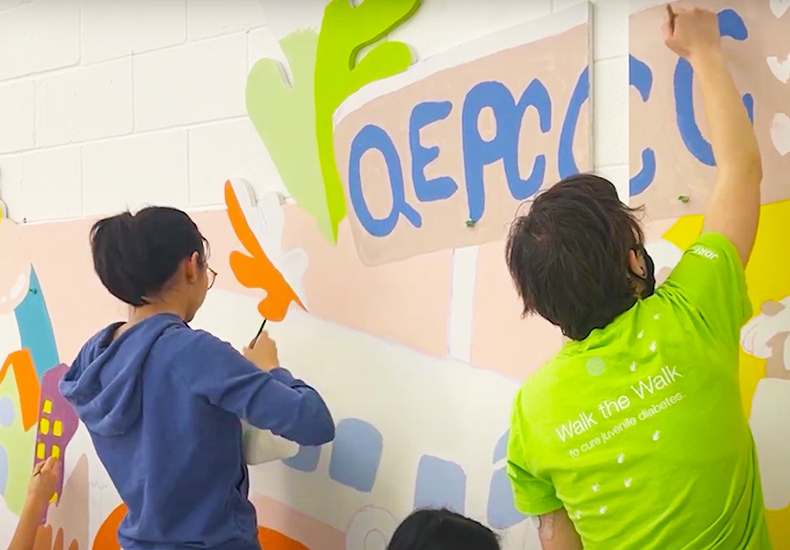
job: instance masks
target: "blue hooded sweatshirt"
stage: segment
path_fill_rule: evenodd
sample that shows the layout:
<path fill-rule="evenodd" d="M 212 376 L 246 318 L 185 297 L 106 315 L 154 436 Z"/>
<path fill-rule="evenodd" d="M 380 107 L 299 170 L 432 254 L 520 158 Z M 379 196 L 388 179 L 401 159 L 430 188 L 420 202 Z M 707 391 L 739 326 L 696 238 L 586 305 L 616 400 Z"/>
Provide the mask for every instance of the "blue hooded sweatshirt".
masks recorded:
<path fill-rule="evenodd" d="M 60 389 L 88 429 L 98 454 L 129 511 L 119 530 L 119 540 L 124 550 L 179 550 L 199 548 L 217 550 L 258 550 L 256 512 L 248 499 L 248 476 L 242 453 L 241 419 L 302 445 L 317 446 L 333 440 L 335 428 L 331 414 L 318 393 L 283 369 L 262 372 L 227 344 L 205 332 L 190 329 L 177 315 L 161 314 L 141 322 L 113 340 L 120 323 L 110 326 L 88 341 L 61 382 Z"/>

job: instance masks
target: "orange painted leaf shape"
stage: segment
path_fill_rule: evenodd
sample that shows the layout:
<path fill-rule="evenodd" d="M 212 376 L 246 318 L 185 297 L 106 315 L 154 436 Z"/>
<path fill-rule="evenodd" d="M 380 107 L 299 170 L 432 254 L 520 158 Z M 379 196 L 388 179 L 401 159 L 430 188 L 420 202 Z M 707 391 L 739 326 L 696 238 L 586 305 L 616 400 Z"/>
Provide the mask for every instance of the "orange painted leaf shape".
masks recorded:
<path fill-rule="evenodd" d="M 96 535 L 93 546 L 93 550 L 121 550 L 117 538 L 117 532 L 120 525 L 127 512 L 126 506 L 122 504 L 115 509 L 104 521 Z M 310 550 L 309 548 L 277 531 L 258 526 L 258 537 L 262 547 L 268 550 Z M 37 545 L 34 550 L 51 550 L 50 547 Z M 51 536 L 51 528 L 47 527 Z M 74 548 L 68 550 L 79 550 Z"/>
<path fill-rule="evenodd" d="M 257 288 L 266 291 L 267 295 L 259 304 L 258 309 L 262 316 L 266 319 L 274 321 L 283 321 L 292 302 L 302 308 L 306 309 L 297 295 L 281 273 L 273 264 L 265 253 L 250 227 L 230 182 L 227 180 L 224 191 L 226 204 L 231 225 L 237 237 L 249 255 L 234 250 L 230 256 L 230 265 L 233 272 L 240 284 L 247 288 Z"/>
<path fill-rule="evenodd" d="M 94 539 L 93 550 L 120 550 L 120 545 L 117 536 L 118 529 L 128 510 L 123 503 L 114 510 L 109 515 L 104 521 L 100 527 Z"/>
<path fill-rule="evenodd" d="M 258 539 L 263 549 L 270 550 L 310 550 L 308 547 L 288 537 L 277 531 L 259 526 L 258 529 Z"/>

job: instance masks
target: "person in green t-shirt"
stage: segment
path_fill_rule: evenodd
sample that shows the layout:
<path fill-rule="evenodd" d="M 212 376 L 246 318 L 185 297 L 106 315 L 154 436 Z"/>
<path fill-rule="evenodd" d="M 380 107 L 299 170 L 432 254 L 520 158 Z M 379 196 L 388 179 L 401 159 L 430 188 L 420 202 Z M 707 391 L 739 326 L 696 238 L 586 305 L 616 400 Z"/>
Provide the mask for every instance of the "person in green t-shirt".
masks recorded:
<path fill-rule="evenodd" d="M 740 401 L 738 378 L 739 330 L 752 314 L 743 273 L 755 239 L 760 201 L 761 159 L 755 135 L 722 53 L 716 15 L 706 10 L 677 8 L 663 26 L 667 46 L 691 63 L 704 104 L 717 166 L 717 179 L 707 211 L 702 237 L 688 250 L 665 283 L 656 290 L 652 262 L 644 247 L 644 234 L 635 213 L 619 201 L 614 186 L 605 179 L 585 174 L 565 179 L 535 199 L 528 214 L 515 220 L 507 244 L 507 261 L 527 314 L 537 313 L 561 329 L 569 341 L 560 354 L 529 378 L 515 399 L 508 450 L 508 469 L 518 510 L 540 518 L 539 533 L 544 550 L 604 549 L 609 550 L 770 549 L 754 443 Z"/>

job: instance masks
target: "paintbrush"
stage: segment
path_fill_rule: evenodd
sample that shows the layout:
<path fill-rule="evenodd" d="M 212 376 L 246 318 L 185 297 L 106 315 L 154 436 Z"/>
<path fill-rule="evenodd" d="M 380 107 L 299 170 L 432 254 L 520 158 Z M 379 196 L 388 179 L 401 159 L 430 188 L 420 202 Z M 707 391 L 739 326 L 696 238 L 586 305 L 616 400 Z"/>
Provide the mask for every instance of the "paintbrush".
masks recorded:
<path fill-rule="evenodd" d="M 674 34 L 675 28 L 675 20 L 677 15 L 674 11 L 670 3 L 666 5 L 669 20 L 670 28 Z"/>
<path fill-rule="evenodd" d="M 265 317 L 256 335 L 252 341 L 253 345 L 255 344 L 265 328 L 267 321 Z"/>

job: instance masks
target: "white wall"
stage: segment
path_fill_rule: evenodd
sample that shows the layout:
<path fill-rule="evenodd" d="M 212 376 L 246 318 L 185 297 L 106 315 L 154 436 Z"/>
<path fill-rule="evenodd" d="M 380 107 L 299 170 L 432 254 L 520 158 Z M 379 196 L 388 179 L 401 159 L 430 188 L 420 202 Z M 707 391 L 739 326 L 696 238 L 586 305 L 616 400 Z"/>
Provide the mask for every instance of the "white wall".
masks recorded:
<path fill-rule="evenodd" d="M 269 187 L 285 190 L 263 144 L 245 114 L 244 91 L 248 69 L 259 57 L 283 58 L 276 41 L 299 28 L 319 25 L 324 3 L 320 0 L 0 0 L 0 196 L 7 204 L 10 216 L 17 221 L 35 222 L 109 213 L 150 203 L 190 208 L 220 205 L 222 184 L 229 176 L 244 176 L 260 191 Z M 627 191 L 628 163 L 628 0 L 598 0 L 595 5 L 594 52 L 595 164 L 597 170 L 617 183 L 624 197 Z M 579 0 L 424 0 L 421 10 L 392 35 L 407 42 L 422 58 L 468 40 L 573 5 Z"/>

